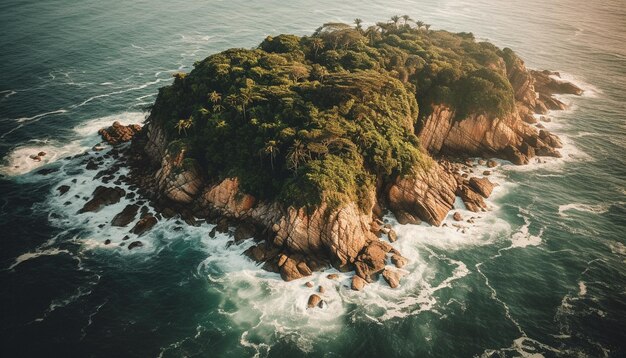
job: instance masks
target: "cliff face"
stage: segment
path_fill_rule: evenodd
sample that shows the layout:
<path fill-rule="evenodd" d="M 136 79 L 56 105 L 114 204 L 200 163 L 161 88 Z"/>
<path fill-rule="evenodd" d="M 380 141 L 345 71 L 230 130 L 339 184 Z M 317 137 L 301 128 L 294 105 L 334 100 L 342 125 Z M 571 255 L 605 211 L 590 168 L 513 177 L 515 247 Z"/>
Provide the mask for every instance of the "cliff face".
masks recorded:
<path fill-rule="evenodd" d="M 454 110 L 444 105 L 435 105 L 429 115 L 423 119 L 423 124 L 418 136 L 423 147 L 432 154 L 446 153 L 470 156 L 493 156 L 509 160 L 516 164 L 526 164 L 534 155 L 553 156 L 560 156 L 557 150 L 561 145 L 552 140 L 555 136 L 546 131 L 539 132 L 528 124 L 536 123 L 533 113 L 544 114 L 549 110 L 565 109 L 565 105 L 551 95 L 558 93 L 579 94 L 583 92 L 573 85 L 553 79 L 551 72 L 528 71 L 523 62 L 516 57 L 512 63 L 499 69 L 505 73 L 513 89 L 516 103 L 514 111 L 505 116 L 495 118 L 484 115 L 471 115 L 458 119 Z"/>

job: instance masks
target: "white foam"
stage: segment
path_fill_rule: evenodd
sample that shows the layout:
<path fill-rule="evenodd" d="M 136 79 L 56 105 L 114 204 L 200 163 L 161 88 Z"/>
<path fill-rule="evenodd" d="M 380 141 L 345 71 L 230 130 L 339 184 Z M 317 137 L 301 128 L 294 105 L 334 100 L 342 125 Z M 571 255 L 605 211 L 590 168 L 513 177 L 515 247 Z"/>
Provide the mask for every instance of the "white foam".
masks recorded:
<path fill-rule="evenodd" d="M 556 76 L 550 76 L 553 78 L 560 81 L 570 82 L 580 88 L 584 91 L 582 96 L 592 98 L 597 98 L 603 92 L 599 88 L 587 82 L 584 78 L 568 73 L 560 72 L 560 77 Z"/>
<path fill-rule="evenodd" d="M 568 217 L 568 214 L 566 212 L 574 210 L 578 211 L 599 214 L 606 213 L 609 208 L 609 204 L 598 204 L 594 205 L 579 203 L 569 203 L 571 204 L 560 205 L 558 209 L 559 215 L 563 217 Z"/>
<path fill-rule="evenodd" d="M 146 116 L 141 112 L 126 112 L 120 114 L 112 115 L 93 119 L 78 125 L 73 129 L 76 134 L 76 139 L 66 143 L 55 140 L 33 140 L 23 145 L 16 147 L 6 155 L 0 168 L 0 173 L 9 176 L 17 176 L 25 174 L 43 166 L 54 162 L 65 157 L 81 153 L 92 147 L 97 141 L 97 131 L 109 125 L 116 120 L 123 124 L 142 123 Z M 42 151 L 47 153 L 38 161 L 31 159 L 31 155 L 36 155 Z"/>
<path fill-rule="evenodd" d="M 13 264 L 6 269 L 11 270 L 22 263 L 35 258 L 43 256 L 52 256 L 57 255 L 62 253 L 69 254 L 69 251 L 61 249 L 53 248 L 48 249 L 40 251 L 30 252 L 23 254 L 19 256 L 15 259 Z"/>
<path fill-rule="evenodd" d="M 579 296 L 585 296 L 587 292 L 587 288 L 584 281 L 579 281 L 578 286 L 579 284 Z"/>

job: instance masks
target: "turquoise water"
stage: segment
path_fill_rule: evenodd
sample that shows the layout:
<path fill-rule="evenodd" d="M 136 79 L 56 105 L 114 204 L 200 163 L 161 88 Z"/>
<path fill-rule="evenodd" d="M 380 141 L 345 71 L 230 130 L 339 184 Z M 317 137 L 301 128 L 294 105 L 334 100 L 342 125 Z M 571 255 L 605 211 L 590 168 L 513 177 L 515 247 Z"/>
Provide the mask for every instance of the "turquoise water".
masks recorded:
<path fill-rule="evenodd" d="M 574 1 L 543 2 L 481 1 L 292 2 L 202 1 L 4 1 L 0 5 L 0 173 L 0 338 L 1 356 L 235 356 L 373 356 L 564 356 L 617 357 L 626 355 L 626 297 L 626 92 L 626 5 L 619 0 L 585 4 Z M 103 244 L 107 238 L 117 244 L 126 231 L 105 225 L 127 202 L 111 206 L 96 215 L 74 214 L 97 184 L 81 165 L 82 158 L 63 159 L 86 151 L 97 142 L 96 130 L 116 119 L 129 123 L 144 120 L 143 110 L 153 102 L 158 88 L 171 82 L 171 73 L 190 70 L 193 62 L 230 47 L 253 47 L 267 35 L 282 33 L 309 34 L 326 21 L 350 21 L 357 16 L 369 23 L 406 13 L 442 29 L 473 32 L 478 38 L 515 49 L 531 68 L 557 70 L 587 90 L 582 98 L 564 97 L 571 109 L 552 115 L 547 127 L 565 139 L 564 159 L 517 168 L 505 164 L 493 174 L 499 184 L 489 204 L 492 208 L 463 233 L 455 227 L 396 226 L 400 240 L 394 244 L 410 261 L 401 287 L 393 291 L 380 282 L 357 294 L 345 287 L 347 274 L 337 283 L 318 273 L 312 280 L 326 287 L 326 308 L 306 311 L 306 301 L 312 291 L 299 282 L 285 283 L 240 255 L 251 243 L 230 246 L 226 235 L 208 238 L 209 225 L 191 228 L 174 220 L 160 222 L 143 240 L 145 247 L 130 252 L 124 247 Z M 44 149 L 46 163 L 34 163 L 27 156 Z M 55 191 L 60 184 L 71 184 L 70 192 L 61 198 Z M 41 168 L 60 169 L 46 176 L 34 173 Z"/>

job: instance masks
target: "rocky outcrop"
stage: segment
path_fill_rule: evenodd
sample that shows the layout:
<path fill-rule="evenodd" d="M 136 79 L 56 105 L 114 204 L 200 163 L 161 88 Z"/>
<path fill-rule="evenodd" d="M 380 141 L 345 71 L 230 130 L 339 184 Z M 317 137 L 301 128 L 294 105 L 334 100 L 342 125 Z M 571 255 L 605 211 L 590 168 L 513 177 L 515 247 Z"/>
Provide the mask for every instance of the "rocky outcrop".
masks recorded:
<path fill-rule="evenodd" d="M 522 60 L 513 55 L 503 68 L 498 69 L 500 73 L 505 73 L 513 89 L 515 101 L 515 109 L 505 116 L 495 117 L 479 114 L 468 115 L 463 118 L 456 118 L 456 112 L 447 105 L 435 105 L 429 110 L 429 114 L 421 119 L 417 134 L 423 147 L 432 154 L 444 153 L 472 156 L 493 156 L 508 160 L 518 165 L 526 164 L 534 155 L 559 157 L 557 142 L 542 140 L 541 134 L 528 124 L 537 123 L 534 114 L 545 114 L 549 110 L 561 110 L 566 108 L 565 104 L 553 97 L 555 93 L 580 95 L 583 91 L 573 84 L 555 79 L 559 73 L 544 71 L 528 71 Z"/>
<path fill-rule="evenodd" d="M 488 180 L 490 179 L 484 178 L 473 177 L 469 179 L 469 184 L 472 189 L 483 196 L 483 197 L 488 198 L 491 194 L 495 185 Z"/>
<path fill-rule="evenodd" d="M 99 211 L 102 207 L 114 204 L 119 202 L 121 198 L 125 196 L 126 192 L 122 188 L 118 187 L 111 188 L 111 187 L 98 186 L 92 194 L 92 199 L 85 203 L 78 213 L 91 212 L 95 212 Z"/>
<path fill-rule="evenodd" d="M 151 215 L 147 215 L 137 222 L 130 232 L 139 236 L 143 235 L 145 233 L 151 229 L 156 225 L 158 221 L 155 217 Z"/>
<path fill-rule="evenodd" d="M 124 227 L 125 226 L 132 222 L 135 218 L 139 209 L 139 206 L 135 204 L 129 204 L 119 213 L 114 217 L 111 223 L 112 226 Z"/>
<path fill-rule="evenodd" d="M 434 225 L 440 225 L 442 221 L 453 206 L 455 198 L 455 192 L 457 185 L 456 181 L 452 175 L 441 169 L 440 165 L 432 161 L 424 166 L 415 170 L 413 175 L 398 178 L 388 191 L 388 201 L 389 207 L 394 213 L 396 217 L 416 216 Z"/>
<path fill-rule="evenodd" d="M 101 129 L 97 132 L 102 138 L 103 140 L 112 145 L 117 145 L 126 142 L 130 141 L 141 129 L 141 125 L 137 124 L 133 124 L 125 126 L 121 124 L 116 120 L 110 127 Z"/>

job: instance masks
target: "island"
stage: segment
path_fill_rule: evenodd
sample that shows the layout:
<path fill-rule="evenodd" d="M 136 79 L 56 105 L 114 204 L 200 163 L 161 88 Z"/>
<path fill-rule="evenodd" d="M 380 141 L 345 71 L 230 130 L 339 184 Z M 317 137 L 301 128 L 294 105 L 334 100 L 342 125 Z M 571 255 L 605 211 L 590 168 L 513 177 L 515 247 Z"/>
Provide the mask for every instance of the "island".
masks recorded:
<path fill-rule="evenodd" d="M 115 125 L 100 132 L 105 140 L 115 145 L 131 140 L 128 147 L 115 147 L 112 154 L 133 170 L 124 179 L 150 200 L 158 215 L 145 214 L 128 233 L 138 237 L 163 218 L 179 217 L 192 226 L 205 221 L 216 225 L 207 235 L 232 232 L 234 244 L 250 238 L 256 241 L 245 254 L 289 282 L 331 267 L 345 272 L 355 271 L 350 286 L 358 291 L 381 275 L 392 288 L 400 285 L 401 273 L 389 267 L 401 268 L 408 260 L 390 244 L 398 238 L 392 228 L 381 219 L 390 212 L 400 224 L 441 225 L 459 196 L 469 210 L 477 212 L 487 209 L 484 199 L 490 195 L 494 185 L 485 173 L 473 173 L 465 163 L 466 158 L 482 158 L 490 167 L 498 165 L 493 159 L 500 158 L 521 166 L 540 156 L 559 157 L 560 138 L 542 128 L 536 117 L 567 107 L 553 94 L 581 94 L 583 90 L 558 78 L 560 74 L 548 71 L 530 71 L 512 50 L 477 40 L 472 33 L 453 33 L 395 17 L 389 21 L 364 28 L 358 18 L 354 24 L 326 23 L 309 36 L 281 35 L 268 37 L 255 49 L 228 49 L 196 63 L 190 73 L 175 73 L 172 85 L 161 88 L 143 127 Z M 93 211 L 128 194 L 118 187 L 100 186 L 82 210 Z M 131 204 L 113 219 L 112 225 L 123 226 L 132 221 L 140 207 Z M 99 172 L 101 178 L 114 173 L 117 166 Z M 308 305 L 315 306 L 320 302 L 313 295 Z M 133 247 L 141 246 L 141 241 L 133 241 Z"/>

